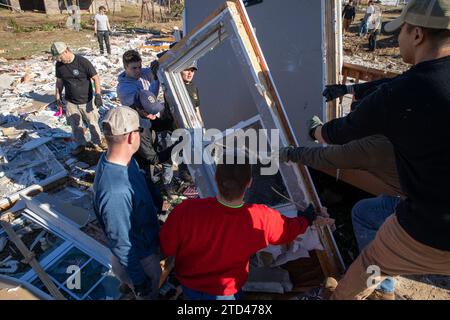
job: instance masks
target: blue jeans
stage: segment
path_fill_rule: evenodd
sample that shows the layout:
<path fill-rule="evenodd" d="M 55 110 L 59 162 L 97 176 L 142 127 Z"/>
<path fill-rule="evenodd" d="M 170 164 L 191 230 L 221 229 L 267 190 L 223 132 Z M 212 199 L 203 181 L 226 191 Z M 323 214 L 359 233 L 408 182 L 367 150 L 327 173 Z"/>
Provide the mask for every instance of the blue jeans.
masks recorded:
<path fill-rule="evenodd" d="M 378 230 L 387 218 L 394 213 L 396 206 L 400 201 L 400 197 L 386 196 L 383 195 L 375 198 L 365 199 L 358 202 L 355 205 L 352 209 L 352 220 L 355 237 L 360 251 L 362 251 L 375 237 Z M 389 277 L 384 280 L 376 289 L 386 293 L 394 292 L 394 279 Z"/>
<path fill-rule="evenodd" d="M 369 51 L 373 51 L 376 49 L 377 39 L 378 34 L 379 36 L 379 31 L 377 30 L 370 30 L 369 33 L 370 33 L 369 40 Z"/>
<path fill-rule="evenodd" d="M 171 139 L 171 132 L 167 131 L 163 131 L 161 132 L 157 132 L 158 147 L 158 151 L 161 152 L 168 149 L 173 143 Z M 170 159 L 163 163 L 162 164 L 163 169 L 162 172 L 162 176 L 163 184 L 167 185 L 171 183 L 173 177 L 172 160 Z"/>
<path fill-rule="evenodd" d="M 182 286 L 183 294 L 185 300 L 241 300 L 243 295 L 242 291 L 241 290 L 236 293 L 237 294 L 231 295 L 226 295 L 228 296 L 222 295 L 223 296 L 217 295 L 210 295 L 210 294 L 198 291 Z"/>
<path fill-rule="evenodd" d="M 361 37 L 367 34 L 368 30 L 367 21 L 363 20 L 360 25 L 360 31 L 359 33 Z"/>

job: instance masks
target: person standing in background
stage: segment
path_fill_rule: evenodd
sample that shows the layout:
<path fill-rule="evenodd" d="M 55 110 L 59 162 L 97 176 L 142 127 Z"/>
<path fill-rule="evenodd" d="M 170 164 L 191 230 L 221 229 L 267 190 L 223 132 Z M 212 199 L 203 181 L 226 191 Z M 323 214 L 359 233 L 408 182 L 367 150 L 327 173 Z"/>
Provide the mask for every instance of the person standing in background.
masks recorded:
<path fill-rule="evenodd" d="M 382 24 L 382 14 L 381 9 L 377 8 L 376 8 L 375 12 L 371 17 L 371 18 L 368 23 L 368 29 L 369 37 L 368 41 L 369 51 L 375 51 L 376 47 L 377 37 L 381 32 Z"/>
<path fill-rule="evenodd" d="M 100 54 L 103 55 L 104 51 L 103 42 L 105 42 L 106 47 L 108 55 L 112 54 L 111 53 L 111 49 L 110 45 L 109 34 L 111 30 L 108 17 L 106 14 L 106 8 L 103 6 L 99 6 L 99 13 L 95 15 L 94 20 L 94 35 L 96 35 L 99 43 L 100 50 Z"/>
<path fill-rule="evenodd" d="M 349 0 L 348 4 L 345 5 L 342 13 L 343 21 L 343 26 L 344 32 L 348 32 L 351 24 L 354 20 L 355 19 L 356 11 L 355 7 L 353 4 L 353 0 Z"/>
<path fill-rule="evenodd" d="M 369 1 L 368 4 L 365 15 L 361 22 L 360 29 L 360 37 L 367 35 L 368 29 L 368 25 L 369 21 L 374 13 L 375 13 L 375 8 L 373 4 L 373 1 Z"/>

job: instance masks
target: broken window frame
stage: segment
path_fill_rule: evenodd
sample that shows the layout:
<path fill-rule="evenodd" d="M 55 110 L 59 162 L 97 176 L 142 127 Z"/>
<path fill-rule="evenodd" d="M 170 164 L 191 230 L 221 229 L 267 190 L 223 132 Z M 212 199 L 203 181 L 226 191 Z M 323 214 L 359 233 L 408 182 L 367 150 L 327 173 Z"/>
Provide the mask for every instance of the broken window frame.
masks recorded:
<path fill-rule="evenodd" d="M 224 41 L 230 40 L 237 56 L 241 57 L 241 69 L 250 84 L 249 87 L 257 108 L 257 115 L 261 121 L 262 127 L 268 130 L 281 128 L 275 107 L 269 97 L 265 80 L 255 64 L 256 55 L 254 51 L 249 49 L 248 44 L 243 41 L 238 30 L 242 17 L 238 14 L 235 2 L 227 2 L 217 14 L 210 16 L 209 20 L 194 31 L 190 36 L 185 38 L 174 47 L 169 54 L 164 55 L 160 60 L 159 76 L 165 88 L 167 98 L 171 101 L 170 106 L 176 106 L 174 114 L 179 124 L 183 127 L 191 129 L 201 129 L 202 125 L 196 114 L 195 110 L 180 73 L 184 70 L 185 66 L 197 60 Z M 298 199 L 298 207 L 305 209 L 310 201 L 307 194 L 298 182 L 301 178 L 301 174 L 295 167 L 280 163 L 280 171 L 287 190 L 291 199 Z M 207 176 L 209 181 L 206 183 L 200 179 L 194 179 L 199 182 L 199 192 L 202 197 L 215 196 L 217 191 L 214 181 L 214 171 L 209 164 L 201 165 L 188 165 L 194 177 L 201 176 Z M 280 129 L 280 139 L 282 145 L 288 145 L 285 133 Z M 293 206 L 289 206 L 285 212 L 293 216 Z M 240 123 L 236 123 L 235 128 L 239 128 Z"/>
<path fill-rule="evenodd" d="M 296 216 L 296 208 L 294 204 L 285 199 L 285 202 L 276 205 L 270 206 L 273 208 L 281 212 L 287 216 Z M 231 128 L 229 129 L 236 129 L 234 130 L 240 129 L 244 130 L 250 126 L 254 125 L 259 123 L 264 130 L 264 124 L 259 114 L 251 118 L 240 122 Z M 225 131 L 222 131 L 220 136 L 217 136 L 215 140 L 204 146 L 207 147 L 211 145 L 217 144 L 217 140 L 223 139 L 227 137 L 234 136 L 236 135 L 236 132 L 229 132 Z M 209 173 L 209 177 L 214 177 L 215 169 L 215 165 L 205 165 L 208 169 Z M 211 156 L 208 153 L 209 163 L 213 163 Z M 285 179 L 280 169 L 280 173 L 284 183 Z M 270 142 L 266 134 L 267 140 L 270 146 Z M 285 184 L 285 189 L 289 192 Z"/>
<path fill-rule="evenodd" d="M 159 60 L 160 66 L 158 74 L 175 117 L 180 127 L 192 129 L 202 128 L 200 121 L 196 118 L 195 111 L 180 73 L 185 67 L 205 54 L 224 41 L 229 40 L 241 66 L 242 75 L 246 80 L 265 129 L 279 129 L 281 147 L 291 144 L 298 145 L 277 90 L 252 26 L 244 6 L 241 0 L 234 0 L 226 2 L 192 31 Z M 323 208 L 308 171 L 304 165 L 288 166 L 280 163 L 280 171 L 291 199 L 296 199 L 296 206 L 300 209 L 305 209 L 311 202 L 317 212 L 322 212 Z M 316 228 L 325 250 L 317 253 L 324 275 L 337 277 L 344 272 L 345 267 L 329 226 Z M 187 165 L 196 182 L 201 197 L 215 196 L 216 188 L 209 169 L 204 165 Z M 206 179 L 196 179 L 199 177 L 209 177 Z"/>
<path fill-rule="evenodd" d="M 108 270 L 101 275 L 89 289 L 85 292 L 81 298 L 69 290 L 59 289 L 62 290 L 76 300 L 82 300 L 88 297 L 107 276 L 112 272 L 110 263 L 112 254 L 110 250 L 86 234 L 79 230 L 79 226 L 69 219 L 34 199 L 22 194 L 22 200 L 25 206 L 21 211 L 21 216 L 16 219 L 27 219 L 63 240 L 56 248 L 41 260 L 39 262 L 43 269 L 47 270 L 58 263 L 63 256 L 75 247 L 90 258 L 80 266 L 80 273 L 82 269 L 92 261 L 96 261 Z M 23 281 L 33 286 L 32 282 L 39 278 L 33 267 L 17 279 Z M 51 275 L 50 277 L 58 288 L 65 286 L 65 282 L 60 285 Z M 48 294 L 36 287 L 35 288 L 52 299 Z M 72 274 L 67 274 L 68 279 Z"/>

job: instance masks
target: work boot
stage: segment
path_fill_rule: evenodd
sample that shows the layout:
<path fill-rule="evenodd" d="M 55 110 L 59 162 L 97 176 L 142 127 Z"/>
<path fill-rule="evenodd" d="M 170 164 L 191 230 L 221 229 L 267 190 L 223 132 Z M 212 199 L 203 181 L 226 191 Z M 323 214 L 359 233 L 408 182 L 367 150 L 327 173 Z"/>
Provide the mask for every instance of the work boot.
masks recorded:
<path fill-rule="evenodd" d="M 371 295 L 370 294 L 367 298 L 367 300 L 395 300 L 395 293 L 393 292 L 385 292 L 378 290 L 374 290 Z"/>
<path fill-rule="evenodd" d="M 71 154 L 74 156 L 78 155 L 83 152 L 85 151 L 85 147 L 84 145 L 80 145 L 78 146 L 71 151 Z"/>

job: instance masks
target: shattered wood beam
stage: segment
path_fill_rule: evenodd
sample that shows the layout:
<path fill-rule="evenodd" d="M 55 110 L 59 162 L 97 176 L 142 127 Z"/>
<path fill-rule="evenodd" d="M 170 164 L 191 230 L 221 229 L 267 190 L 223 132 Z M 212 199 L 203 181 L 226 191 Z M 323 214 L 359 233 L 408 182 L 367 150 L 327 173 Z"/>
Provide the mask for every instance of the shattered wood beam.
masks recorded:
<path fill-rule="evenodd" d="M 342 73 L 346 75 L 346 77 L 357 78 L 357 76 L 360 80 L 367 81 L 372 81 L 377 80 L 383 78 L 392 78 L 397 76 L 401 73 L 399 73 L 372 68 L 354 64 L 348 63 L 343 63 L 343 69 Z"/>
<path fill-rule="evenodd" d="M 5 197 L 0 200 L 0 211 L 8 210 L 20 199 L 21 195 L 25 195 L 32 196 L 42 192 L 50 190 L 60 185 L 65 183 L 67 179 L 67 172 L 64 170 L 53 176 L 49 178 L 44 180 L 39 184 L 35 184 L 17 192 L 9 196 Z"/>

